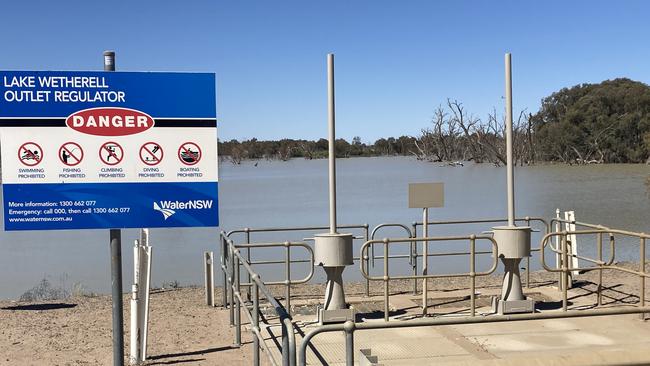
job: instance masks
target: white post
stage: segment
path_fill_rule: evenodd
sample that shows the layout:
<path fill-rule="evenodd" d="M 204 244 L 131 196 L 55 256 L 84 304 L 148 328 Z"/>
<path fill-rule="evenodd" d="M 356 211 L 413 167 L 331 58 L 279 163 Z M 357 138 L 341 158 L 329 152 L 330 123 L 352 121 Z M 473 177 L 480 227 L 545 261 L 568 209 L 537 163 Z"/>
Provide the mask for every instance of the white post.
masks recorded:
<path fill-rule="evenodd" d="M 139 310 L 139 328 L 141 332 L 140 340 L 141 344 L 140 349 L 140 360 L 145 362 L 147 355 L 148 327 L 149 311 L 149 300 L 151 277 L 152 253 L 152 248 L 149 243 L 149 229 L 141 229 L 140 251 L 141 255 L 140 265 L 141 271 L 139 290 L 140 295 Z"/>
<path fill-rule="evenodd" d="M 140 339 L 139 316 L 139 298 L 138 293 L 139 286 L 138 286 L 140 275 L 140 249 L 138 240 L 135 240 L 133 251 L 134 257 L 134 283 L 132 286 L 132 296 L 130 302 L 130 346 L 129 365 L 138 365 L 140 362 Z"/>

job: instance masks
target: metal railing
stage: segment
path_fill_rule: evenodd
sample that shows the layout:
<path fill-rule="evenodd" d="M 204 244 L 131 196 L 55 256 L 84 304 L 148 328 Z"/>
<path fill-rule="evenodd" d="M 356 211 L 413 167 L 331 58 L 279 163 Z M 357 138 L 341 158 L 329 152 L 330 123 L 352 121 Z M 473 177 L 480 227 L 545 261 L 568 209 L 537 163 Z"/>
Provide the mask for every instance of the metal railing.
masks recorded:
<path fill-rule="evenodd" d="M 281 227 L 259 228 L 247 228 L 232 230 L 223 235 L 227 238 L 231 238 L 232 235 L 239 234 L 244 234 L 244 243 L 239 245 L 244 245 L 251 244 L 251 234 L 256 233 L 276 233 L 299 232 L 312 232 L 318 230 L 329 230 L 329 226 L 306 226 L 302 227 Z M 270 261 L 251 261 L 251 249 L 256 246 L 249 246 L 244 249 L 246 249 L 246 256 L 247 262 L 251 265 L 260 265 L 281 264 L 285 264 L 285 283 L 281 283 L 286 287 L 285 292 L 289 294 L 291 283 L 286 283 L 289 276 L 291 264 L 310 263 L 312 274 L 314 265 L 313 258 L 313 250 L 311 260 L 304 259 L 290 260 L 290 249 L 287 248 L 284 260 Z M 361 239 L 365 241 L 369 239 L 369 224 L 353 224 L 351 225 L 338 225 L 337 229 L 362 229 L 363 235 L 354 237 L 354 239 Z M 240 284 L 248 289 L 251 285 L 251 281 L 250 274 L 247 274 L 247 282 Z M 366 282 L 365 287 L 366 293 L 369 293 L 369 282 Z M 250 303 L 250 296 L 250 292 L 247 292 L 247 298 Z M 224 307 L 227 301 L 224 294 Z M 303 240 L 310 240 L 308 237 Z M 225 278 L 224 280 L 224 289 L 225 287 Z"/>
<path fill-rule="evenodd" d="M 376 244 L 383 244 L 384 250 L 383 263 L 383 275 L 380 277 L 374 277 L 369 274 L 367 266 L 362 260 L 360 270 L 363 277 L 369 280 L 384 281 L 384 320 L 389 322 L 389 284 L 390 280 L 426 279 L 450 277 L 470 277 L 470 308 L 471 316 L 475 316 L 475 281 L 476 277 L 489 275 L 495 271 L 498 265 L 498 249 L 496 241 L 490 236 L 484 236 L 470 235 L 468 236 L 428 237 L 424 238 L 385 238 L 381 240 L 370 240 L 363 244 L 360 250 L 361 256 L 365 256 L 368 249 Z M 390 276 L 389 271 L 389 248 L 390 244 L 395 244 L 412 243 L 420 241 L 424 242 L 457 241 L 465 241 L 469 241 L 470 269 L 470 273 L 438 274 L 406 275 Z M 492 245 L 493 264 L 489 270 L 482 272 L 475 272 L 476 246 L 476 240 L 488 240 Z M 432 253 L 431 256 L 440 255 L 448 255 L 445 253 Z M 423 302 L 423 308 L 427 307 L 426 302 Z"/>
<path fill-rule="evenodd" d="M 552 232 L 545 235 L 542 239 L 540 246 L 540 258 L 543 268 L 547 271 L 560 273 L 561 277 L 561 287 L 563 295 L 563 310 L 567 312 L 568 304 L 568 289 L 569 273 L 574 271 L 585 272 L 597 270 L 600 271 L 597 292 L 597 305 L 602 306 L 602 271 L 606 269 L 624 272 L 639 276 L 640 282 L 639 307 L 645 307 L 645 278 L 650 276 L 645 270 L 646 239 L 650 238 L 648 234 L 608 228 L 600 225 L 594 225 L 585 223 L 571 222 L 577 225 L 591 227 L 597 229 L 570 231 Z M 639 238 L 639 271 L 635 271 L 630 269 L 614 265 L 616 251 L 615 246 L 616 242 L 614 236 L 616 234 L 624 236 Z M 567 237 L 570 235 L 597 235 L 598 251 L 598 259 L 590 258 L 568 253 Z M 561 268 L 551 268 L 546 263 L 544 254 L 545 248 L 553 237 L 559 238 L 559 250 L 561 257 Z M 574 257 L 595 264 L 595 267 L 589 267 L 577 268 L 568 266 L 568 261 L 569 257 Z M 610 241 L 610 257 L 608 261 L 603 261 L 602 254 L 603 235 L 609 235 Z M 554 219 L 561 222 L 567 220 Z"/>
<path fill-rule="evenodd" d="M 478 224 L 487 224 L 508 223 L 508 218 L 499 219 L 483 219 L 461 220 L 427 221 L 428 226 L 457 225 Z M 520 218 L 515 218 L 515 222 L 525 222 L 527 226 L 531 226 L 531 223 L 536 222 L 543 224 L 544 234 L 551 232 L 551 226 L 547 220 L 541 217 L 533 217 L 527 216 Z M 525 287 L 530 288 L 530 257 L 526 257 L 525 267 L 526 273 Z M 418 226 L 423 226 L 422 222 L 416 221 L 412 223 L 412 235 L 417 237 L 417 230 Z M 458 252 L 456 253 L 449 253 L 449 255 L 469 255 L 469 252 Z M 414 254 L 416 262 L 418 256 L 422 256 L 418 253 L 416 245 Z M 417 294 L 417 280 L 414 280 L 414 294 Z M 531 252 L 536 252 L 540 250 L 539 248 L 531 248 Z M 490 254 L 490 252 L 479 252 L 476 254 Z"/>
<path fill-rule="evenodd" d="M 399 328 L 422 327 L 449 325 L 493 323 L 512 321 L 541 320 L 547 319 L 570 318 L 594 316 L 602 316 L 650 313 L 650 307 L 639 307 L 637 308 L 607 309 L 571 311 L 507 315 L 496 315 L 488 317 L 430 318 L 423 318 L 416 320 L 393 322 L 377 322 L 357 323 L 350 321 L 341 324 L 323 325 L 312 330 L 303 337 L 298 354 L 298 366 L 307 366 L 307 350 L 315 336 L 323 333 L 340 331 L 344 332 L 346 366 L 354 366 L 354 338 L 356 331 Z"/>
<path fill-rule="evenodd" d="M 309 272 L 306 277 L 298 280 L 293 280 L 291 277 L 291 263 L 314 263 L 314 253 L 312 247 L 303 242 L 291 242 L 287 241 L 282 243 L 262 243 L 240 244 L 235 245 L 235 248 L 242 249 L 246 249 L 249 254 L 251 249 L 256 248 L 266 248 L 281 247 L 285 248 L 285 261 L 264 261 L 248 262 L 249 265 L 255 264 L 260 265 L 285 263 L 285 279 L 282 281 L 273 281 L 265 282 L 265 285 L 285 285 L 285 308 L 290 316 L 291 314 L 291 286 L 293 285 L 307 283 L 313 277 L 314 271 L 314 265 L 309 266 Z M 303 247 L 309 254 L 311 259 L 305 260 L 291 260 L 291 247 Z M 240 284 L 240 286 L 253 286 L 252 280 L 250 283 Z"/>
<path fill-rule="evenodd" d="M 223 244 L 222 251 L 222 269 L 227 273 L 226 280 L 227 288 L 230 295 L 230 311 L 231 317 L 234 321 L 235 331 L 235 346 L 241 346 L 241 332 L 242 328 L 241 313 L 243 309 L 251 325 L 251 331 L 253 335 L 253 365 L 260 366 L 260 349 L 266 353 L 272 365 L 294 366 L 296 362 L 296 343 L 294 325 L 288 312 L 276 299 L 258 274 L 254 272 L 250 264 L 243 257 L 240 251 L 223 231 L 220 235 Z M 259 292 L 262 293 L 279 318 L 282 335 L 282 343 L 281 350 L 282 360 L 279 364 L 261 332 L 259 324 L 260 316 Z M 252 304 L 250 309 L 241 294 L 240 267 L 243 267 L 250 276 L 252 287 Z M 276 246 L 284 246 L 286 243 L 266 243 L 265 247 Z"/>
<path fill-rule="evenodd" d="M 526 217 L 515 220 L 529 224 L 533 221 L 541 222 L 546 230 L 539 247 L 531 250 L 540 252 L 540 263 L 546 271 L 558 273 L 562 282 L 566 285 L 570 272 L 599 271 L 597 306 L 602 305 L 602 270 L 616 270 L 639 276 L 640 284 L 639 305 L 632 308 L 601 308 L 589 310 L 568 310 L 568 286 L 562 286 L 563 296 L 562 311 L 541 313 L 476 317 L 476 277 L 490 275 L 498 266 L 498 248 L 492 237 L 478 235 L 417 238 L 417 227 L 423 224 L 419 222 L 413 223 L 412 230 L 400 223 L 386 223 L 378 225 L 369 234 L 368 225 L 346 225 L 338 228 L 363 229 L 365 241 L 360 248 L 360 256 L 353 259 L 359 262 L 361 273 L 366 281 L 366 294 L 369 294 L 369 281 L 384 281 L 384 319 L 388 320 L 390 299 L 389 284 L 390 280 L 423 280 L 429 278 L 454 277 L 468 277 L 470 281 L 470 316 L 451 318 L 424 318 L 417 320 L 394 322 L 345 323 L 319 326 L 305 335 L 297 355 L 296 346 L 295 326 L 291 320 L 290 310 L 291 285 L 308 282 L 314 276 L 313 249 L 303 242 L 250 243 L 250 233 L 327 230 L 326 226 L 318 227 L 243 229 L 220 234 L 222 246 L 221 266 L 224 276 L 224 306 L 230 305 L 231 323 L 235 328 L 235 345 L 241 345 L 241 316 L 242 308 L 251 325 L 254 352 L 253 363 L 258 366 L 260 350 L 264 351 L 273 365 L 296 365 L 296 355 L 300 365 L 306 365 L 307 349 L 316 335 L 326 332 L 344 331 L 345 335 L 346 353 L 346 365 L 354 365 L 354 331 L 361 330 L 463 324 L 489 323 L 511 321 L 631 314 L 644 314 L 650 312 L 645 300 L 645 280 L 650 274 L 645 271 L 645 244 L 650 235 L 628 231 L 613 229 L 604 226 L 555 218 L 548 222 L 542 218 Z M 436 241 L 470 241 L 469 252 L 430 253 L 427 257 L 469 255 L 470 269 L 469 273 L 417 275 L 418 244 Z M 278 346 L 282 355 L 281 362 L 275 359 L 260 330 L 260 291 L 277 314 L 282 332 L 282 343 Z M 616 252 L 615 235 L 639 238 L 639 271 L 614 265 Z M 569 253 L 568 239 L 570 235 L 597 235 L 597 259 Z M 285 264 L 285 280 L 263 282 L 258 274 L 253 270 L 253 265 Z M 250 253 L 253 248 L 285 247 L 285 260 L 250 261 Z M 391 276 L 389 270 L 390 259 L 407 259 L 416 267 L 412 275 Z M 408 234 L 409 238 L 389 238 L 378 240 L 374 239 L 378 231 L 387 227 L 401 228 Z M 428 225 L 455 225 L 505 222 L 505 219 L 483 219 L 475 220 L 433 221 Z M 307 277 L 297 280 L 291 279 L 291 266 L 295 263 L 311 263 Z M 486 272 L 475 272 L 476 255 L 492 254 L 492 267 Z M 285 296 L 287 301 L 284 306 L 274 297 L 266 285 L 286 285 Z M 561 268 L 552 268 L 547 265 L 545 255 L 549 248 L 560 257 Z M 369 269 L 376 259 L 383 260 L 384 273 L 380 276 L 370 276 Z M 409 254 L 390 255 L 390 245 L 410 244 Z M 291 247 L 301 247 L 309 253 L 309 259 L 291 259 Z M 569 268 L 568 258 L 574 258 L 594 264 L 594 267 Z M 492 245 L 492 251 L 476 251 L 476 240 L 489 240 Z M 236 245 L 229 236 L 236 233 L 246 234 L 246 243 Z M 561 224 L 572 224 L 588 228 L 588 230 L 560 231 Z M 609 238 L 609 257 L 603 260 L 603 238 L 606 234 Z M 374 255 L 374 245 L 384 245 L 384 255 Z M 240 278 L 241 267 L 250 279 L 248 283 L 241 283 Z M 250 300 L 243 299 L 241 288 L 248 286 Z M 550 231 L 553 226 L 557 231 Z"/>

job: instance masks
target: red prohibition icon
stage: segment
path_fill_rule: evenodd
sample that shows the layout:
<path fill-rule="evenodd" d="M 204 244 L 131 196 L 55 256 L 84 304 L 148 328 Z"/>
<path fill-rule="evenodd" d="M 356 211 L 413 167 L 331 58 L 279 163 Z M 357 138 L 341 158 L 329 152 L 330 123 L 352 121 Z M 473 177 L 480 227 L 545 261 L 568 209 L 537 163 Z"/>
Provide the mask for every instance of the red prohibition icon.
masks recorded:
<path fill-rule="evenodd" d="M 185 142 L 179 147 L 178 152 L 178 156 L 181 162 L 186 165 L 195 165 L 201 160 L 202 154 L 200 147 L 196 143 L 190 142 Z"/>
<path fill-rule="evenodd" d="M 82 147 L 78 144 L 74 142 L 65 142 L 59 149 L 59 158 L 64 165 L 71 166 L 75 166 L 79 164 L 83 160 L 84 154 Z"/>
<path fill-rule="evenodd" d="M 18 151 L 18 155 L 19 161 L 23 164 L 27 166 L 36 166 L 42 161 L 43 157 L 43 151 L 41 147 L 37 144 L 33 142 L 26 142 L 19 147 Z"/>
<path fill-rule="evenodd" d="M 111 165 L 115 165 L 119 164 L 122 160 L 124 156 L 124 152 L 122 147 L 118 143 L 110 141 L 112 142 L 107 142 L 102 145 L 99 150 L 99 155 L 101 160 L 104 164 Z"/>
<path fill-rule="evenodd" d="M 141 146 L 139 153 L 142 162 L 147 165 L 153 166 L 158 164 L 162 161 L 164 154 L 162 147 L 158 143 L 152 142 L 147 142 Z"/>

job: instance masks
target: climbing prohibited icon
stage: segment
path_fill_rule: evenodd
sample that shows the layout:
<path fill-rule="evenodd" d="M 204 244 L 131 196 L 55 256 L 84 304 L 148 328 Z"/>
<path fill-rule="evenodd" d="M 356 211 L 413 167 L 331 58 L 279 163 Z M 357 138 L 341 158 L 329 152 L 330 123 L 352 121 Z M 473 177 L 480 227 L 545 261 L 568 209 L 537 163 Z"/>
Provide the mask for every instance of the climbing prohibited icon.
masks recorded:
<path fill-rule="evenodd" d="M 41 161 L 43 156 L 43 151 L 41 147 L 37 144 L 33 142 L 28 142 L 21 145 L 18 150 L 18 157 L 21 163 L 28 166 L 34 166 L 38 165 Z"/>
<path fill-rule="evenodd" d="M 65 142 L 59 149 L 59 158 L 65 165 L 70 166 L 76 166 L 82 161 L 84 154 L 83 150 L 80 145 L 74 142 Z"/>
<path fill-rule="evenodd" d="M 114 142 L 106 142 L 100 147 L 99 154 L 100 158 L 102 162 L 108 165 L 116 165 L 121 162 L 124 156 L 123 148 L 118 144 Z"/>
<path fill-rule="evenodd" d="M 160 145 L 154 142 L 148 142 L 141 146 L 139 154 L 140 154 L 140 158 L 143 163 L 151 166 L 159 164 L 163 158 L 163 150 Z"/>
<path fill-rule="evenodd" d="M 199 146 L 192 142 L 184 142 L 179 148 L 178 152 L 178 156 L 181 162 L 186 165 L 193 165 L 197 164 L 200 160 L 202 156 L 201 150 Z"/>

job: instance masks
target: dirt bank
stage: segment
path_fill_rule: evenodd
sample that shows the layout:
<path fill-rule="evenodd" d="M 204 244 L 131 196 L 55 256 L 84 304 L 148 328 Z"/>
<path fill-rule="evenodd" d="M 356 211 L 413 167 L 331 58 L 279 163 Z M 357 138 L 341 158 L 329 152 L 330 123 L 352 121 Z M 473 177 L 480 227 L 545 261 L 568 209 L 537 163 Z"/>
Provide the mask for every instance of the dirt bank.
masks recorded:
<path fill-rule="evenodd" d="M 0 365 L 108 365 L 112 363 L 111 318 L 111 300 L 109 296 L 74 297 L 59 301 L 33 302 L 0 301 Z M 199 288 L 183 288 L 153 292 L 151 299 L 151 313 L 149 354 L 150 358 L 146 365 L 250 365 L 250 344 L 248 334 L 244 334 L 245 345 L 242 350 L 232 347 L 233 334 L 228 324 L 228 312 L 205 306 L 203 290 Z M 622 293 L 637 294 L 640 284 L 638 277 L 620 272 L 605 271 L 605 286 L 616 285 L 616 291 Z M 443 291 L 467 288 L 468 279 L 452 279 L 431 280 L 432 291 Z M 319 284 L 294 287 L 293 294 L 299 297 L 322 296 L 323 287 Z M 532 286 L 551 283 L 558 279 L 556 274 L 541 272 L 530 273 Z M 500 287 L 500 276 L 496 275 L 477 280 L 480 287 Z M 412 281 L 394 282 L 390 292 L 406 292 L 412 289 Z M 597 271 L 578 275 L 578 280 L 585 284 L 595 284 L 598 278 Z M 365 289 L 363 283 L 353 283 L 346 286 L 350 295 L 361 295 Z M 383 290 L 382 283 L 372 283 L 371 293 L 380 294 Z M 124 295 L 125 323 L 128 324 L 128 296 Z M 125 328 L 125 354 L 128 354 L 129 331 Z M 625 268 L 638 269 L 638 264 L 620 263 Z M 272 291 L 281 296 L 284 291 L 282 287 L 274 287 Z M 636 302 L 638 298 L 625 296 L 623 301 Z M 221 289 L 217 289 L 216 300 L 221 301 Z"/>

